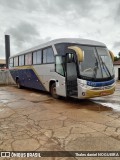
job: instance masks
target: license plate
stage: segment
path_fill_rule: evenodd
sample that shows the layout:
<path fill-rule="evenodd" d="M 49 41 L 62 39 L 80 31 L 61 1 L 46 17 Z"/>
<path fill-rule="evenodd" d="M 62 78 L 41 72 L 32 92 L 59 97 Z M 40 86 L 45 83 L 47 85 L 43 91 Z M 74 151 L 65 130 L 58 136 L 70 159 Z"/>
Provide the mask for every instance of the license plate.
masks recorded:
<path fill-rule="evenodd" d="M 100 95 L 103 96 L 107 95 L 107 92 L 101 92 Z"/>

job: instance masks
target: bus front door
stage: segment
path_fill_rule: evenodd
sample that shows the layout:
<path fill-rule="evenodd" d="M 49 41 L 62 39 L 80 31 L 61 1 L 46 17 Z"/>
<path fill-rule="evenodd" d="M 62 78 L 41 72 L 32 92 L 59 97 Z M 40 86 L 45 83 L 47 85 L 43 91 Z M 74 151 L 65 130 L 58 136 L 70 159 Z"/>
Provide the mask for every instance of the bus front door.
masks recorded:
<path fill-rule="evenodd" d="M 74 53 L 67 53 L 66 56 L 66 66 L 65 64 L 66 68 L 65 66 L 66 70 L 66 92 L 68 97 L 78 97 L 78 93 L 77 80 L 77 69 L 76 60 L 75 60 L 76 58 Z"/>
<path fill-rule="evenodd" d="M 55 65 L 56 79 L 56 94 L 62 96 L 66 97 L 66 85 L 65 70 L 65 57 L 61 56 L 59 56 L 57 55 L 55 59 Z"/>

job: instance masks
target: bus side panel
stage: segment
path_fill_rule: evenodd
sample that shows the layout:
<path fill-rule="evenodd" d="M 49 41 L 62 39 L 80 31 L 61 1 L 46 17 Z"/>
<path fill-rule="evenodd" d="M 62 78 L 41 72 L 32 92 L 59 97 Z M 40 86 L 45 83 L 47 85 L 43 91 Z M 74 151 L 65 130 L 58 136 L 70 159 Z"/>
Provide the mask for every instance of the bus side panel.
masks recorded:
<path fill-rule="evenodd" d="M 13 70 L 10 70 L 10 72 L 15 82 L 16 82 L 16 77 L 20 78 L 19 79 L 20 85 L 23 86 L 30 88 L 32 88 L 40 90 L 46 91 L 46 90 L 42 83 L 35 73 L 32 69 L 17 69 Z"/>
<path fill-rule="evenodd" d="M 56 85 L 56 91 L 58 95 L 66 97 L 66 92 L 65 81 L 65 77 L 64 77 L 59 74 L 55 72 L 55 64 L 42 64 L 40 65 L 34 65 L 33 67 L 40 78 L 41 77 L 42 77 L 42 81 L 45 87 L 48 92 L 50 91 L 50 82 L 53 81 L 54 81 L 54 82 Z"/>
<path fill-rule="evenodd" d="M 40 76 L 42 83 L 43 81 L 43 84 L 48 92 L 49 92 L 49 84 L 51 80 L 51 79 L 55 79 L 56 81 L 55 76 L 55 71 L 54 73 L 55 68 L 54 70 L 55 66 L 54 64 L 42 64 L 40 65 L 34 65 L 33 67 L 38 76 L 39 78 Z"/>

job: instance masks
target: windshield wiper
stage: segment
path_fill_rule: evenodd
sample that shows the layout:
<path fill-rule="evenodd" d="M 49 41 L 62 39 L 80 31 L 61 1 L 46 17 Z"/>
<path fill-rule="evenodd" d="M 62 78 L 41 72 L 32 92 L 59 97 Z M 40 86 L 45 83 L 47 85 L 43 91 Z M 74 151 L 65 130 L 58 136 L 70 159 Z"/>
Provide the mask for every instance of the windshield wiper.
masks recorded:
<path fill-rule="evenodd" d="M 103 61 L 101 57 L 100 57 L 103 67 L 105 67 L 104 72 L 105 70 L 106 74 L 111 77 L 111 74 L 108 68 L 104 62 Z M 107 73 L 106 71 L 107 69 Z M 109 74 L 110 75 L 108 75 L 108 74 Z"/>
<path fill-rule="evenodd" d="M 96 78 L 96 77 L 98 66 L 98 62 L 96 57 L 95 56 L 96 60 L 94 69 L 93 76 L 95 80 Z"/>

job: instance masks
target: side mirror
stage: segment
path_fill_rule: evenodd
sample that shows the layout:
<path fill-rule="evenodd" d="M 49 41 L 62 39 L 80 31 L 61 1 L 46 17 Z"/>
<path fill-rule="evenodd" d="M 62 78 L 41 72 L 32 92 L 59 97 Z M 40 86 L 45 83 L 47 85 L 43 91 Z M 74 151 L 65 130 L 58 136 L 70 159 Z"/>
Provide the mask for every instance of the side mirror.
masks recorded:
<path fill-rule="evenodd" d="M 114 56 L 113 51 L 112 53 L 109 49 L 109 53 L 113 62 L 114 62 Z"/>
<path fill-rule="evenodd" d="M 80 47 L 76 46 L 69 46 L 68 49 L 71 49 L 75 51 L 77 56 L 78 61 L 81 62 L 83 61 L 83 53 Z"/>

